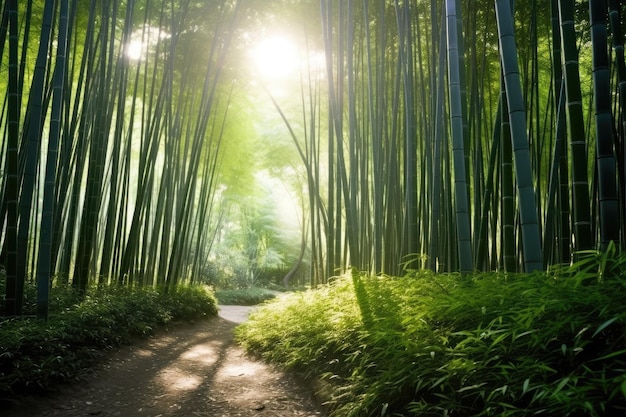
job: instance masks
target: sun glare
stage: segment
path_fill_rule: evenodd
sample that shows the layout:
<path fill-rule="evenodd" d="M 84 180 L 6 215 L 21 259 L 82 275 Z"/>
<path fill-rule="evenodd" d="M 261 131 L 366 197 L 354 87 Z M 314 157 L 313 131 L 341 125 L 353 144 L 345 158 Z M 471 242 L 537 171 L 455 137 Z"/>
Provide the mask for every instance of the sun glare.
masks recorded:
<path fill-rule="evenodd" d="M 145 50 L 143 43 L 139 40 L 132 40 L 126 45 L 126 49 L 125 51 L 126 55 L 130 60 L 137 61 L 143 58 Z"/>
<path fill-rule="evenodd" d="M 286 37 L 277 35 L 263 39 L 252 49 L 250 53 L 255 70 L 263 79 L 279 79 L 288 76 L 296 71 L 301 62 L 301 58 L 298 49 L 293 41 Z"/>

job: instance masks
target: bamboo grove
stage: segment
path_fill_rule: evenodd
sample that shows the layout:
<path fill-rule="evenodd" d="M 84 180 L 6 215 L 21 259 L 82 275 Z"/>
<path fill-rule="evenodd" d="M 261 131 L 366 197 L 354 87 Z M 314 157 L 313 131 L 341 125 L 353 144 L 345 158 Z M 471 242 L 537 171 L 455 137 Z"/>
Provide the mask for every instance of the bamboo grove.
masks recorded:
<path fill-rule="evenodd" d="M 469 273 L 475 270 L 533 271 L 571 262 L 580 251 L 618 249 L 626 238 L 626 146 L 626 67 L 624 59 L 624 2 L 620 0 L 387 0 L 295 1 L 272 1 L 272 14 L 297 6 L 311 46 L 324 51 L 322 68 L 305 67 L 299 92 L 300 121 L 273 99 L 297 149 L 309 197 L 302 200 L 308 224 L 302 224 L 312 285 L 352 267 L 376 273 L 396 274 L 416 268 Z M 247 0 L 77 0 L 33 1 L 3 0 L 0 27 L 0 76 L 4 91 L 0 122 L 2 264 L 6 270 L 5 313 L 20 314 L 24 281 L 37 279 L 42 317 L 46 314 L 47 290 L 53 277 L 84 292 L 92 284 L 172 285 L 193 281 L 218 232 L 220 197 L 219 178 L 235 75 L 224 76 L 228 54 L 236 47 L 237 29 L 270 2 Z"/>
<path fill-rule="evenodd" d="M 166 287 L 193 280 L 213 238 L 215 211 L 216 180 L 221 161 L 221 141 L 228 104 L 228 89 L 219 85 L 238 7 L 236 1 L 180 1 L 175 3 L 150 0 L 91 0 L 29 1 L 5 0 L 2 4 L 0 54 L 5 90 L 0 122 L 2 133 L 2 262 L 6 270 L 5 314 L 21 314 L 24 280 L 37 279 L 39 316 L 47 317 L 48 290 L 53 278 L 84 293 L 91 284 L 162 285 Z"/>
<path fill-rule="evenodd" d="M 328 114 L 327 121 L 308 116 L 309 125 L 317 125 L 318 140 L 328 148 L 314 157 L 307 157 L 312 184 L 328 183 L 328 188 L 315 188 L 319 199 L 317 218 L 325 220 L 317 238 L 327 242 L 326 252 L 317 254 L 325 276 L 353 267 L 375 273 L 399 274 L 404 270 L 426 267 L 436 271 L 471 272 L 475 270 L 534 271 L 572 262 L 579 252 L 619 248 L 624 239 L 625 197 L 624 134 L 625 126 L 624 5 L 623 1 L 523 0 L 341 1 L 321 0 L 322 31 L 327 61 L 324 98 L 315 95 L 319 113 Z M 321 155 L 327 158 L 327 170 L 314 169 Z M 311 144 L 311 151 L 323 147 Z"/>

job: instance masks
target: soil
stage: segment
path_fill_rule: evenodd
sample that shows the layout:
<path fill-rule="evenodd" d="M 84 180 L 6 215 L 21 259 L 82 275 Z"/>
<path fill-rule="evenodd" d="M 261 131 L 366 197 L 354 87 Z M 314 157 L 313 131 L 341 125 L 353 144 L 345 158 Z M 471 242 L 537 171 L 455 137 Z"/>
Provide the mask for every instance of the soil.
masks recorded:
<path fill-rule="evenodd" d="M 62 386 L 59 391 L 44 397 L 22 398 L 19 404 L 8 410 L 1 410 L 2 417 L 51 417 L 55 416 L 80 417 L 96 416 L 147 417 L 185 417 L 204 416 L 219 417 L 248 416 L 326 416 L 325 409 L 314 400 L 312 388 L 295 376 L 247 356 L 233 340 L 233 331 L 237 324 L 246 318 L 250 308 L 243 307 L 223 306 L 219 317 L 188 325 L 179 326 L 111 352 L 103 364 L 95 368 L 85 380 L 78 383 Z"/>

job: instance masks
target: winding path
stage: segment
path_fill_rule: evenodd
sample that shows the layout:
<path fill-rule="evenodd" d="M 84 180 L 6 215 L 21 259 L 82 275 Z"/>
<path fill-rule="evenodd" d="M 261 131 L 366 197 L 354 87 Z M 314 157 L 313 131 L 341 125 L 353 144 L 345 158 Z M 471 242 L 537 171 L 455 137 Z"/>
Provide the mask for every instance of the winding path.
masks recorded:
<path fill-rule="evenodd" d="M 326 413 L 312 398 L 311 389 L 295 378 L 259 361 L 247 357 L 233 339 L 233 328 L 246 318 L 251 307 L 221 306 L 220 317 L 174 328 L 130 346 L 121 347 L 110 354 L 107 360 L 83 381 L 61 387 L 59 392 L 44 398 L 27 398 L 16 408 L 2 411 L 2 417 L 51 417 L 55 416 L 80 417 L 96 416 L 145 417 L 186 417 L 203 416 L 220 417 L 249 416 L 322 416 Z"/>

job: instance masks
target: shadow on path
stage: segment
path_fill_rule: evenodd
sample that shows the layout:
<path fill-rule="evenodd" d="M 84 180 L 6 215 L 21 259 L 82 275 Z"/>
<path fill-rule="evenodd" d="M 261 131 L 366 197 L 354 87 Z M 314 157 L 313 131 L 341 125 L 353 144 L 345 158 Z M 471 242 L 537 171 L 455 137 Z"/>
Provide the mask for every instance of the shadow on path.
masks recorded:
<path fill-rule="evenodd" d="M 143 417 L 246 416 L 324 416 L 323 409 L 316 405 L 311 395 L 312 389 L 303 385 L 291 376 L 278 371 L 269 365 L 248 358 L 232 338 L 237 321 L 244 320 L 249 310 L 225 308 L 219 314 L 224 316 L 172 329 L 130 346 L 123 347 L 111 353 L 109 359 L 83 382 L 63 386 L 59 392 L 43 398 L 27 398 L 19 407 L 1 412 L 4 417 L 101 416 Z"/>

